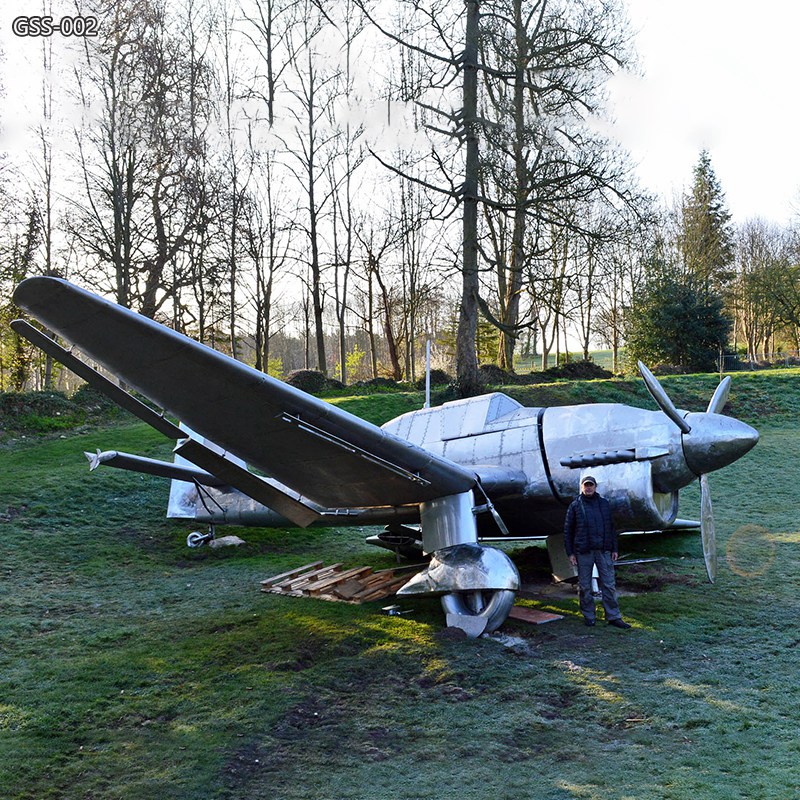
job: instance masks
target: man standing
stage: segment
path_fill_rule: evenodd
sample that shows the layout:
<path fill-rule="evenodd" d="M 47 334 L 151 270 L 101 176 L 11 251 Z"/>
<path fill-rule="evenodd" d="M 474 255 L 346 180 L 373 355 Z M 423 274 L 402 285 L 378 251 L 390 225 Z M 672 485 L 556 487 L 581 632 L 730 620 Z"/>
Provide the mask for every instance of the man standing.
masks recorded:
<path fill-rule="evenodd" d="M 578 568 L 581 613 L 587 626 L 595 626 L 595 603 L 592 591 L 593 566 L 597 567 L 602 593 L 602 601 L 608 625 L 625 629 L 632 627 L 622 619 L 616 595 L 614 564 L 618 557 L 617 536 L 613 521 L 609 502 L 596 492 L 596 481 L 590 474 L 581 480 L 581 493 L 568 508 L 564 530 L 566 551 L 572 565 Z"/>

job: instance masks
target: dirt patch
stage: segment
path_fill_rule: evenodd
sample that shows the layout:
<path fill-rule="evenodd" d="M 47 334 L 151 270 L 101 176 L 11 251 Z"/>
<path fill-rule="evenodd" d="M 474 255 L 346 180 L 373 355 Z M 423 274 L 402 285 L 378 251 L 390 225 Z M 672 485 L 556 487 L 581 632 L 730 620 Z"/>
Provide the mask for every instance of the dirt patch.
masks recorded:
<path fill-rule="evenodd" d="M 5 512 L 0 513 L 0 522 L 10 522 L 17 518 L 28 510 L 28 506 L 24 504 L 20 506 L 8 506 Z"/>
<path fill-rule="evenodd" d="M 265 664 L 266 669 L 279 672 L 301 672 L 314 666 L 318 661 L 325 648 L 322 644 L 312 641 L 308 641 L 299 646 L 296 653 L 289 658 Z"/>
<path fill-rule="evenodd" d="M 658 563 L 650 563 L 646 564 L 633 564 L 617 570 L 617 587 L 622 590 L 639 593 L 658 591 L 669 585 L 680 585 L 693 587 L 701 584 L 694 576 L 678 573 L 670 572 L 665 565 Z"/>
<path fill-rule="evenodd" d="M 563 689 L 560 693 L 543 698 L 537 698 L 536 705 L 541 716 L 545 719 L 551 720 L 561 718 L 564 711 L 573 706 L 576 701 L 575 693 Z"/>
<path fill-rule="evenodd" d="M 334 703 L 325 703 L 319 698 L 314 697 L 306 700 L 292 707 L 275 726 L 272 731 L 272 735 L 277 739 L 295 742 L 298 736 L 309 735 L 317 729 L 329 728 L 338 726 L 342 720 L 342 713 Z"/>
<path fill-rule="evenodd" d="M 223 768 L 223 773 L 225 777 L 225 782 L 228 788 L 234 788 L 245 784 L 266 766 L 263 756 L 262 748 L 255 742 L 251 742 L 242 746 L 232 755 Z"/>
<path fill-rule="evenodd" d="M 630 564 L 618 567 L 616 571 L 616 583 L 618 592 L 623 596 L 658 591 L 668 586 L 677 585 L 692 587 L 702 584 L 695 576 L 670 571 L 666 564 L 655 562 L 640 564 Z M 571 600 L 577 598 L 577 580 L 554 583 L 550 573 L 518 565 L 522 581 L 519 597 L 541 600 Z"/>
<path fill-rule="evenodd" d="M 460 628 L 452 627 L 448 627 L 434 633 L 434 638 L 439 641 L 460 641 L 468 639 L 466 632 Z"/>
<path fill-rule="evenodd" d="M 270 671 L 283 672 L 301 672 L 315 665 L 314 659 L 310 656 L 298 655 L 295 659 L 266 663 L 266 669 Z"/>

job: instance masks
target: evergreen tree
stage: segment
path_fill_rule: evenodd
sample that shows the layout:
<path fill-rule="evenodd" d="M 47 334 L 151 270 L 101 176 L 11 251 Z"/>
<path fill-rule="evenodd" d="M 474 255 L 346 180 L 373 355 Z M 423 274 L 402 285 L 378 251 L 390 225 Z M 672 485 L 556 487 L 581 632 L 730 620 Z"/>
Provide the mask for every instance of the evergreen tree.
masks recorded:
<path fill-rule="evenodd" d="M 626 314 L 626 353 L 628 362 L 633 367 L 639 359 L 651 365 L 666 364 L 679 367 L 686 372 L 713 371 L 719 350 L 726 343 L 732 327 L 730 319 L 724 314 L 722 301 L 719 296 L 701 291 L 690 281 L 685 281 L 670 273 L 661 272 L 651 279 L 636 303 Z"/>
<path fill-rule="evenodd" d="M 734 255 L 734 235 L 731 224 L 731 215 L 727 209 L 723 191 L 711 165 L 710 155 L 707 150 L 703 150 L 695 167 L 692 189 L 683 201 L 680 242 L 684 267 L 687 277 L 694 281 L 699 290 L 706 294 L 720 291 L 731 278 Z"/>

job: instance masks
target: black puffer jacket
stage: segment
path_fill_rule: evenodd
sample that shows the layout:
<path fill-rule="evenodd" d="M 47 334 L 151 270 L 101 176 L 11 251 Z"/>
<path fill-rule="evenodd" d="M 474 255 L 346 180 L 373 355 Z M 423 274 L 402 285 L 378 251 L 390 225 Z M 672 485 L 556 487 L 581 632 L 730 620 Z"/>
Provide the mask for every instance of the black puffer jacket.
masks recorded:
<path fill-rule="evenodd" d="M 593 549 L 600 549 L 611 552 L 618 552 L 617 536 L 609 502 L 596 493 L 590 498 L 580 495 L 570 505 L 567 512 L 564 529 L 565 547 L 568 556 L 579 553 L 586 553 Z"/>

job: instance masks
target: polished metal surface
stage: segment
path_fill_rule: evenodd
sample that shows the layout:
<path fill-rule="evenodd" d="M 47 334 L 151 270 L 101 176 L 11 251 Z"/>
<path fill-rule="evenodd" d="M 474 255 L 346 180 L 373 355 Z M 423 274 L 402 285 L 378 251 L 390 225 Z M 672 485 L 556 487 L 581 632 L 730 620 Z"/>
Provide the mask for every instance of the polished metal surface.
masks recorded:
<path fill-rule="evenodd" d="M 683 450 L 687 465 L 692 472 L 697 476 L 720 469 L 738 460 L 757 443 L 759 436 L 753 428 L 737 419 L 713 413 L 690 413 L 685 416 L 692 426 L 691 433 L 683 437 Z"/>
<path fill-rule="evenodd" d="M 515 592 L 511 590 L 486 591 L 476 590 L 465 592 L 453 593 L 442 596 L 441 601 L 448 627 L 460 628 L 471 638 L 475 638 L 484 633 L 489 633 L 499 628 L 508 616 L 515 599 Z"/>
<path fill-rule="evenodd" d="M 642 363 L 641 375 L 659 411 L 609 403 L 531 409 L 498 392 L 408 413 L 379 428 L 141 316 L 59 279 L 41 276 L 23 281 L 14 293 L 15 303 L 160 407 L 192 426 L 188 433 L 142 403 L 24 321 L 14 321 L 14 329 L 88 380 L 91 384 L 177 443 L 174 465 L 122 454 L 91 456 L 92 463 L 111 465 L 172 478 L 168 516 L 200 522 L 262 526 L 315 525 L 420 525 L 424 551 L 434 554 L 429 568 L 401 591 L 407 594 L 442 594 L 448 617 L 464 619 L 471 632 L 497 622 L 519 582 L 514 566 L 503 552 L 476 544 L 482 538 L 542 538 L 562 532 L 567 505 L 578 494 L 580 477 L 590 472 L 598 481 L 598 492 L 608 499 L 619 531 L 661 531 L 676 523 L 679 491 L 701 477 L 703 547 L 710 578 L 715 572 L 713 517 L 707 474 L 739 459 L 759 441 L 756 430 L 721 413 L 730 393 L 730 379 L 721 382 L 703 413 L 678 410 L 660 383 Z"/>
<path fill-rule="evenodd" d="M 473 508 L 474 504 L 472 491 L 444 497 L 420 504 L 420 509 L 423 549 L 425 553 L 431 553 L 464 544 L 477 544 L 478 538 Z"/>
<path fill-rule="evenodd" d="M 715 540 L 715 528 L 711 498 L 708 482 L 708 476 L 704 474 L 700 477 L 701 493 L 701 537 L 705 562 L 709 580 L 713 583 L 716 577 L 717 567 L 717 556 Z"/>
<path fill-rule="evenodd" d="M 108 451 L 102 452 L 98 449 L 96 453 L 84 452 L 90 464 L 90 472 L 101 466 L 114 467 L 120 469 L 148 474 L 170 479 L 188 482 L 196 482 L 202 485 L 213 486 L 223 486 L 227 484 L 222 479 L 205 471 L 189 465 L 181 465 L 115 451 Z"/>
<path fill-rule="evenodd" d="M 670 418 L 683 434 L 690 433 L 691 427 L 676 408 L 660 383 L 645 365 L 640 361 L 638 361 L 638 368 L 648 390 L 653 398 L 668 418 Z"/>
<path fill-rule="evenodd" d="M 731 376 L 726 376 L 717 386 L 706 410 L 710 414 L 721 414 L 728 399 L 731 386 Z"/>
<path fill-rule="evenodd" d="M 464 544 L 437 551 L 432 557 L 429 566 L 413 578 L 398 591 L 398 595 L 439 595 L 447 593 L 480 590 L 505 590 L 516 591 L 520 584 L 518 571 L 512 561 L 503 551 L 474 544 Z"/>
<path fill-rule="evenodd" d="M 14 293 L 15 303 L 122 380 L 226 452 L 232 454 L 323 507 L 398 505 L 421 502 L 471 489 L 477 480 L 472 472 L 394 436 L 376 426 L 142 316 L 62 280 L 50 277 L 33 277 L 21 282 Z"/>

